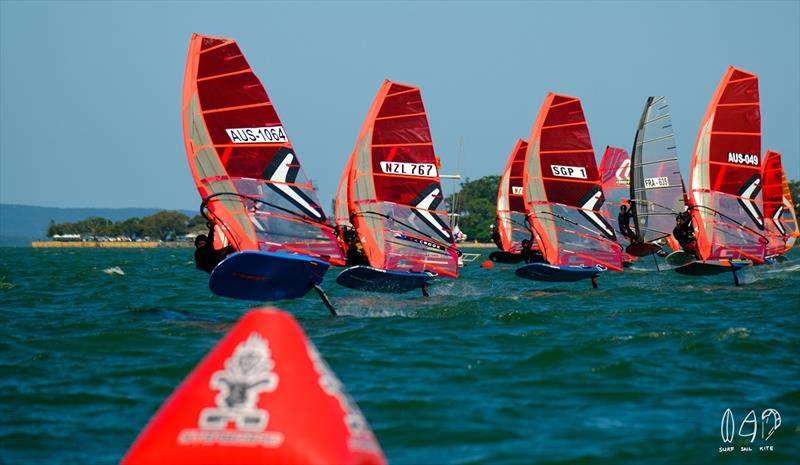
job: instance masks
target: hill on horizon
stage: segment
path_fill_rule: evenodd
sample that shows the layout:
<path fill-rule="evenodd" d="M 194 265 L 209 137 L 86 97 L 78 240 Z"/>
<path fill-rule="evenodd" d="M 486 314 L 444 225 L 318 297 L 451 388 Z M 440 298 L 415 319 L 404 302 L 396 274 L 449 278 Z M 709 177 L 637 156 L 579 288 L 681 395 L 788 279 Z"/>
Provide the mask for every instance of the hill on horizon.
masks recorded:
<path fill-rule="evenodd" d="M 106 218 L 115 222 L 135 217 L 144 217 L 168 209 L 150 208 L 68 208 L 46 207 L 0 203 L 0 246 L 29 246 L 31 241 L 45 239 L 48 226 L 51 220 L 57 223 L 74 222 L 95 216 Z M 191 218 L 200 212 L 189 210 L 176 210 Z"/>

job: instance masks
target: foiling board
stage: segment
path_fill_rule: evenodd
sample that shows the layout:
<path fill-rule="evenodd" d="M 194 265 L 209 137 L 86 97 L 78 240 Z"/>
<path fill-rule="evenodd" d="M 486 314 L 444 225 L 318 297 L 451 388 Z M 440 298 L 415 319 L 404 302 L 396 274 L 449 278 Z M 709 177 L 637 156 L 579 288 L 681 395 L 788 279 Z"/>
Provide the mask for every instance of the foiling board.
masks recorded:
<path fill-rule="evenodd" d="M 421 288 L 437 275 L 429 272 L 409 272 L 379 269 L 363 265 L 348 267 L 337 276 L 336 282 L 345 287 L 364 291 L 390 293 L 402 293 Z"/>
<path fill-rule="evenodd" d="M 558 266 L 547 263 L 532 263 L 519 268 L 515 272 L 516 275 L 523 278 L 540 281 L 557 282 L 573 282 L 598 276 L 601 272 L 605 271 L 605 267 L 567 266 Z"/>
<path fill-rule="evenodd" d="M 330 264 L 322 260 L 302 255 L 290 254 L 276 252 L 242 251 L 229 256 L 217 265 L 212 272 L 209 281 L 209 289 L 217 295 L 243 300 L 270 301 L 302 297 L 314 286 L 320 284 Z"/>
<path fill-rule="evenodd" d="M 489 255 L 489 259 L 493 262 L 499 263 L 512 264 L 519 263 L 523 261 L 522 255 L 518 253 L 514 253 L 505 251 L 494 251 Z"/>
<path fill-rule="evenodd" d="M 628 254 L 638 257 L 644 257 L 656 253 L 662 249 L 662 247 L 656 244 L 647 242 L 641 242 L 637 243 L 633 243 L 627 246 L 625 250 Z"/>
<path fill-rule="evenodd" d="M 695 276 L 707 276 L 733 272 L 751 264 L 750 260 L 709 260 L 705 261 L 694 261 L 675 268 L 675 271 L 681 274 Z"/>
<path fill-rule="evenodd" d="M 670 253 L 665 259 L 666 263 L 672 266 L 678 267 L 696 261 L 696 258 L 693 254 L 680 250 Z"/>

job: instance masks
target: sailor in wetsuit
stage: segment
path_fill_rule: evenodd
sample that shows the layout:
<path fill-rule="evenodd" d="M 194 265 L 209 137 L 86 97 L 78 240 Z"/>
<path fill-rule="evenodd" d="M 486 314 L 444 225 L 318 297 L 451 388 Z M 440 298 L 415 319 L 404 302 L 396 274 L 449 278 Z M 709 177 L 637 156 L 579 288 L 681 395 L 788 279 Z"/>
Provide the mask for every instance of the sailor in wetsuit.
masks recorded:
<path fill-rule="evenodd" d="M 355 230 L 351 228 L 345 228 L 343 232 L 343 237 L 346 248 L 346 262 L 347 266 L 364 265 L 368 265 L 369 263 L 362 245 Z"/>
<path fill-rule="evenodd" d="M 524 239 L 521 243 L 522 248 L 520 254 L 522 258 L 525 263 L 536 263 L 545 262 L 544 257 L 539 250 L 533 250 L 533 241 L 528 239 Z"/>
<path fill-rule="evenodd" d="M 676 225 L 673 231 L 673 235 L 684 251 L 694 255 L 695 255 L 699 261 L 701 258 L 698 251 L 697 242 L 695 237 L 690 215 L 688 212 L 681 212 L 676 217 Z"/>
<path fill-rule="evenodd" d="M 496 245 L 499 249 L 503 250 L 503 247 L 501 238 L 500 234 L 498 230 L 494 224 L 490 224 L 490 237 L 491 239 Z"/>
<path fill-rule="evenodd" d="M 626 204 L 622 204 L 619 211 L 618 218 L 619 229 L 620 233 L 628 239 L 633 243 L 637 242 L 637 237 L 633 230 L 630 227 L 630 223 L 633 217 L 633 209 L 628 207 Z"/>
<path fill-rule="evenodd" d="M 198 235 L 195 239 L 195 245 L 196 249 L 194 253 L 196 268 L 206 272 L 211 273 L 217 264 L 223 260 L 227 255 L 235 251 L 235 247 L 227 246 L 220 250 L 214 250 L 214 229 L 213 225 L 209 225 L 209 231 L 208 235 Z"/>

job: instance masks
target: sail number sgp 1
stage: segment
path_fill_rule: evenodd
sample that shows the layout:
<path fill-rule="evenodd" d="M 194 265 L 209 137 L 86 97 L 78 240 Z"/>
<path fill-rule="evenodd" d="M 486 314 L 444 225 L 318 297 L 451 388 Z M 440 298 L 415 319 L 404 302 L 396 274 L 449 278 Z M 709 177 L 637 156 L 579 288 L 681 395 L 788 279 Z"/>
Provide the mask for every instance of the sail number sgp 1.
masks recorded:
<path fill-rule="evenodd" d="M 250 128 L 243 128 L 225 129 L 232 143 L 277 143 L 288 142 L 288 139 L 282 126 L 278 125 L 276 126 Z"/>
<path fill-rule="evenodd" d="M 579 167 L 556 165 L 551 165 L 551 169 L 554 176 L 563 177 L 575 178 L 580 179 L 587 179 L 587 175 L 585 167 Z"/>

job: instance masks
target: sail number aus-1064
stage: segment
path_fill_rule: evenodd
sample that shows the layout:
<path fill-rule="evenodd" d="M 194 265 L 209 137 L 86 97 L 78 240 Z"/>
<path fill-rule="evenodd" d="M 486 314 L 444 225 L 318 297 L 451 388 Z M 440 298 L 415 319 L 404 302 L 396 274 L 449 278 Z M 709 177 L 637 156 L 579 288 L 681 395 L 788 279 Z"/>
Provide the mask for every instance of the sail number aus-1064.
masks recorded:
<path fill-rule="evenodd" d="M 587 179 L 587 175 L 585 167 L 564 166 L 560 165 L 551 165 L 551 169 L 554 176 L 563 177 L 575 178 L 580 179 Z"/>
<path fill-rule="evenodd" d="M 380 161 L 380 167 L 383 173 L 390 174 L 425 177 L 433 177 L 437 176 L 436 165 L 429 163 L 416 163 L 398 162 Z"/>
<path fill-rule="evenodd" d="M 250 128 L 245 128 L 225 129 L 232 143 L 278 143 L 289 142 L 282 125 L 274 126 Z"/>

